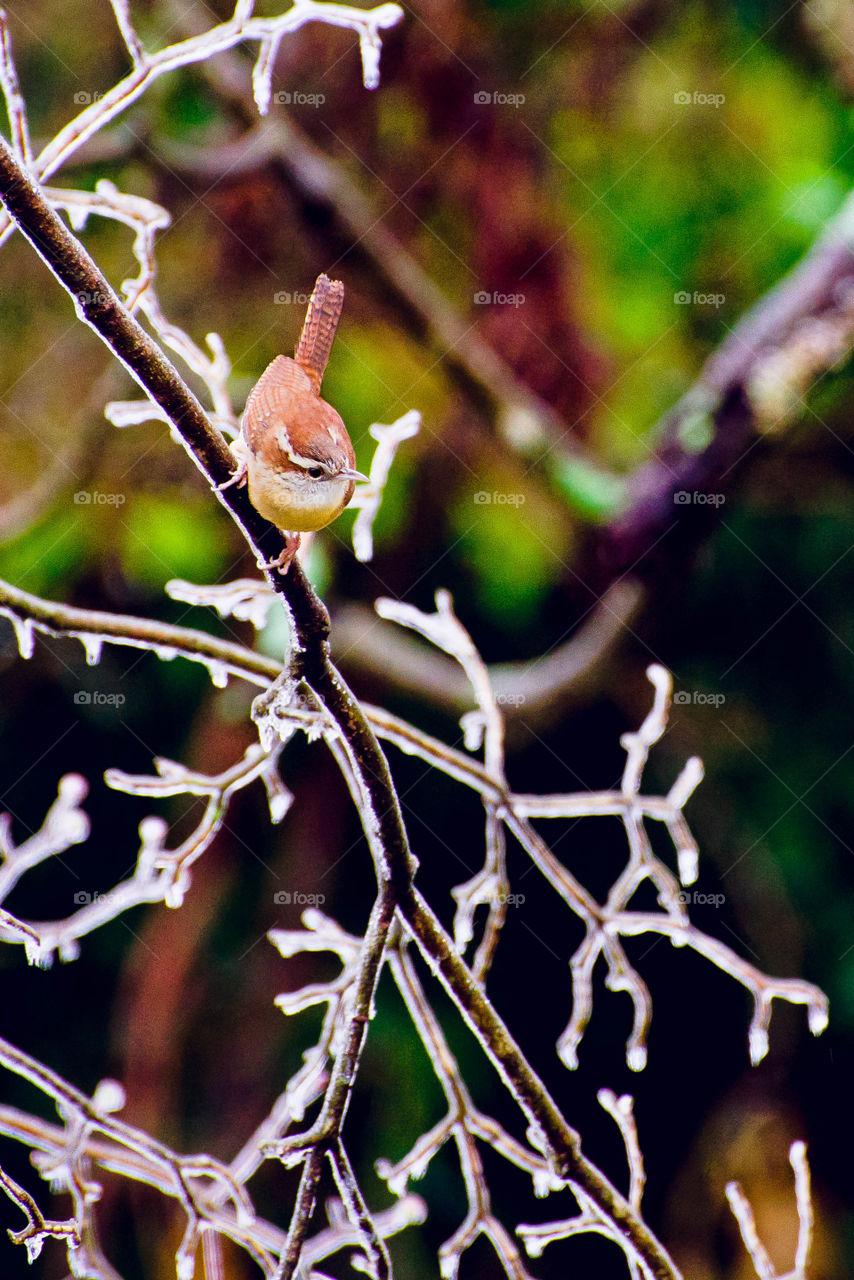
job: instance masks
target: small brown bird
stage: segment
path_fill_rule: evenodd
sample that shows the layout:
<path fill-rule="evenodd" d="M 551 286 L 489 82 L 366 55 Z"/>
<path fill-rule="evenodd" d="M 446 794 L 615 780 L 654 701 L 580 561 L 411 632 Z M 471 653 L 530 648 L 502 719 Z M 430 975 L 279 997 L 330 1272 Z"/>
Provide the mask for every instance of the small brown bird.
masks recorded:
<path fill-rule="evenodd" d="M 320 396 L 321 385 L 343 305 L 344 285 L 321 274 L 316 282 L 294 358 L 278 356 L 268 367 L 248 396 L 240 434 L 231 447 L 239 467 L 226 485 L 248 482 L 250 500 L 257 510 L 288 536 L 288 546 L 274 564 L 285 572 L 299 545 L 299 532 L 319 530 L 332 522 L 352 499 L 356 480 L 368 480 L 355 469 L 355 455 L 348 432 L 338 412 Z"/>

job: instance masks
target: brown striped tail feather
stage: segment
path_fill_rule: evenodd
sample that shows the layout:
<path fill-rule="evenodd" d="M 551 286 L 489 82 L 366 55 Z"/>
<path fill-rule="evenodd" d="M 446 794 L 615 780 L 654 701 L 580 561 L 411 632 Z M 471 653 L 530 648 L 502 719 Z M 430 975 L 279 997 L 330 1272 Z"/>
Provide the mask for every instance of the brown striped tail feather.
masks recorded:
<path fill-rule="evenodd" d="M 308 374 L 316 393 L 320 394 L 320 388 L 343 307 L 344 287 L 342 281 L 333 281 L 323 273 L 317 279 L 307 312 L 305 321 L 295 353 L 295 360 Z"/>

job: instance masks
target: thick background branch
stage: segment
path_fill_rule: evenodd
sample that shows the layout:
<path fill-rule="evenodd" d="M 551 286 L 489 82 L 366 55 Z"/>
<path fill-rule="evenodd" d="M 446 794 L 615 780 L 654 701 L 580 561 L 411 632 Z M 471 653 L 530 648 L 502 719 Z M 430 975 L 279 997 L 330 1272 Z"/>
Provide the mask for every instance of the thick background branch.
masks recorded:
<path fill-rule="evenodd" d="M 657 428 L 659 443 L 654 457 L 637 471 L 629 484 L 630 506 L 603 532 L 598 549 L 607 581 L 630 570 L 643 579 L 660 577 L 661 564 L 690 552 L 717 524 L 724 506 L 705 503 L 701 514 L 693 504 L 676 499 L 677 493 L 724 495 L 731 491 L 753 449 L 805 408 L 804 397 L 815 380 L 847 358 L 854 343 L 854 195 L 850 198 L 804 259 L 744 316 L 706 364 L 695 384 Z"/>

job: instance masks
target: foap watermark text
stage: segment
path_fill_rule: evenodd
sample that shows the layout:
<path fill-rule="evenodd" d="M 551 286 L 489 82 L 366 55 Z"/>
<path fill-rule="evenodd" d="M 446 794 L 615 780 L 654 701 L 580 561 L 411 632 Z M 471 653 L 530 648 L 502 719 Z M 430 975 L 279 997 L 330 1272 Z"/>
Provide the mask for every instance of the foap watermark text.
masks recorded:
<path fill-rule="evenodd" d="M 718 693 L 709 693 L 697 690 L 688 691 L 682 690 L 673 694 L 673 705 L 706 705 L 718 708 L 724 704 L 726 700 L 725 695 Z"/>
<path fill-rule="evenodd" d="M 312 296 L 308 293 L 284 291 L 277 291 L 274 295 L 274 303 L 277 305 L 298 305 L 301 307 L 307 307 Z"/>
<path fill-rule="evenodd" d="M 676 491 L 673 498 L 675 505 L 696 505 L 719 506 L 725 504 L 726 496 L 722 493 L 708 493 L 701 491 Z"/>
<path fill-rule="evenodd" d="M 474 93 L 473 100 L 476 105 L 486 105 L 491 104 L 512 106 L 517 108 L 525 104 L 526 98 L 524 94 L 516 93 L 507 93 L 499 91 L 479 91 Z"/>
<path fill-rule="evenodd" d="M 281 91 L 273 94 L 273 100 L 280 105 L 305 106 L 316 108 L 324 104 L 327 98 L 321 93 L 309 93 Z"/>
<path fill-rule="evenodd" d="M 499 291 L 482 291 L 476 292 L 473 296 L 473 300 L 476 305 L 512 306 L 517 308 L 525 303 L 525 295 L 521 293 L 506 293 Z"/>
<path fill-rule="evenodd" d="M 126 703 L 126 696 L 121 693 L 108 693 L 100 691 L 78 690 L 73 694 L 73 701 L 75 705 L 99 706 L 110 706 L 121 707 Z"/>
<path fill-rule="evenodd" d="M 122 506 L 126 501 L 126 496 L 121 493 L 106 493 L 96 490 L 76 491 L 73 497 L 74 505 L 107 505 Z"/>
<path fill-rule="evenodd" d="M 694 305 L 720 307 L 726 300 L 725 294 L 719 293 L 681 290 L 674 293 L 674 305 Z"/>
<path fill-rule="evenodd" d="M 473 500 L 476 505 L 497 505 L 520 506 L 524 504 L 527 496 L 523 493 L 515 493 L 496 491 L 479 491 L 474 494 Z"/>
<path fill-rule="evenodd" d="M 718 109 L 725 101 L 725 94 L 713 94 L 696 91 L 691 92 L 685 91 L 674 92 L 674 104 L 679 105 L 695 105 L 712 106 Z"/>
<path fill-rule="evenodd" d="M 680 891 L 677 896 L 679 902 L 684 905 L 711 905 L 717 907 L 722 906 L 726 900 L 726 896 L 722 893 L 708 893 L 700 891 Z"/>

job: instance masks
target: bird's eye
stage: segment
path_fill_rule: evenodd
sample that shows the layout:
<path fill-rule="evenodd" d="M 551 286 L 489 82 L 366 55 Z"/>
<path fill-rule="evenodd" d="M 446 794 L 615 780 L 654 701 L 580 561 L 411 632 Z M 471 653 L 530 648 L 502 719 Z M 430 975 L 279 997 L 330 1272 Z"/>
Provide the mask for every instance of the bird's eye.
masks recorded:
<path fill-rule="evenodd" d="M 324 474 L 324 468 L 317 466 L 309 468 L 307 474 L 314 479 L 320 479 Z"/>

